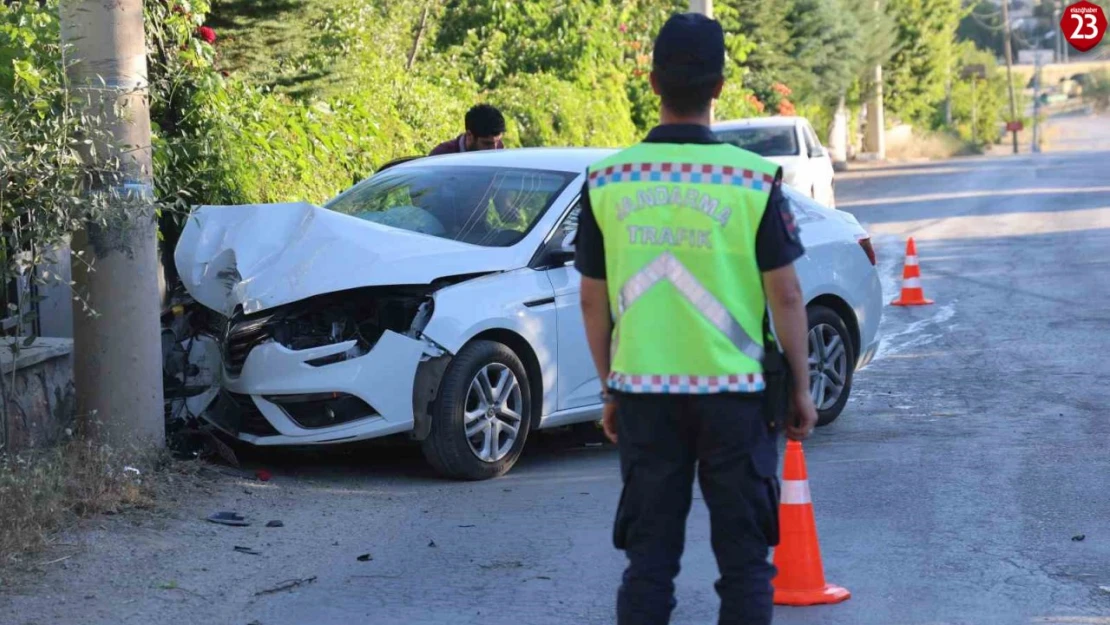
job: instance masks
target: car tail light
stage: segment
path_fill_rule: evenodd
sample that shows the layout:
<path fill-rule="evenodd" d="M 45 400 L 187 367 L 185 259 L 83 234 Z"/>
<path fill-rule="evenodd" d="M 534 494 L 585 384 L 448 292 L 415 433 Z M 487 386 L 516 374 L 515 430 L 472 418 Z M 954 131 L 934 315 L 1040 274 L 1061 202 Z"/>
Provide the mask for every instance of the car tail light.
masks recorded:
<path fill-rule="evenodd" d="M 875 251 L 872 245 L 870 237 L 867 236 L 863 236 L 858 239 L 858 242 L 863 249 L 872 265 L 876 265 L 877 261 Z"/>

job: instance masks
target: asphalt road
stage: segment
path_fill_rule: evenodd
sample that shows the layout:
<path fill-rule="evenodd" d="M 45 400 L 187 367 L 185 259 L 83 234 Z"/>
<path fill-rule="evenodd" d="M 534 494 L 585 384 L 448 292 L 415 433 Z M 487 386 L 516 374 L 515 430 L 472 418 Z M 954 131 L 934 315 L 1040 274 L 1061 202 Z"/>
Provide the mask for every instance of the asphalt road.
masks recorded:
<path fill-rule="evenodd" d="M 937 302 L 929 308 L 885 310 L 881 356 L 857 377 L 852 402 L 838 422 L 817 432 L 806 451 L 827 578 L 852 590 L 852 600 L 837 606 L 776 610 L 776 623 L 850 625 L 1110 624 L 1110 474 L 1107 367 L 1110 339 L 1110 145 L 1076 146 L 1085 137 L 1110 136 L 1110 121 L 1076 117 L 1058 123 L 1070 138 L 1067 152 L 872 168 L 844 175 L 836 185 L 840 207 L 857 215 L 876 237 L 888 300 L 897 293 L 905 236 L 916 236 L 926 294 Z M 409 451 L 362 450 L 354 457 L 283 461 L 270 482 L 223 480 L 213 496 L 183 492 L 183 508 L 170 518 L 101 520 L 61 542 L 76 545 L 69 560 L 43 565 L 44 574 L 0 594 L 0 623 L 24 625 L 204 623 L 238 625 L 598 624 L 613 623 L 614 594 L 624 559 L 610 545 L 610 523 L 620 487 L 615 451 L 564 437 L 544 437 L 506 478 L 465 485 L 437 481 Z M 694 505 L 678 592 L 677 625 L 714 623 L 716 569 L 709 546 L 707 513 L 700 499 Z M 225 528 L 200 520 L 220 508 L 238 510 L 256 522 L 250 528 Z M 256 594 L 287 580 L 315 578 L 289 591 Z M 269 519 L 283 519 L 284 528 L 261 527 Z M 236 553 L 234 546 L 252 547 L 261 555 Z"/>

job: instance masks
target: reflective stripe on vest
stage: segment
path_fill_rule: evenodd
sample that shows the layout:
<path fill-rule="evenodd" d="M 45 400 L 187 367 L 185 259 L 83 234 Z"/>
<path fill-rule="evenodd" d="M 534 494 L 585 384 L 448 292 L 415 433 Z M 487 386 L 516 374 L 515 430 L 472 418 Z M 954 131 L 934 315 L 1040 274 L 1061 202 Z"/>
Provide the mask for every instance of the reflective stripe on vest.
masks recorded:
<path fill-rule="evenodd" d="M 740 324 L 720 301 L 709 292 L 697 279 L 670 251 L 665 251 L 625 282 L 620 289 L 619 311 L 620 315 L 653 286 L 664 280 L 669 281 L 687 301 L 730 340 L 737 349 L 754 360 L 760 361 L 763 357 L 764 349 L 760 343 L 751 338 Z"/>

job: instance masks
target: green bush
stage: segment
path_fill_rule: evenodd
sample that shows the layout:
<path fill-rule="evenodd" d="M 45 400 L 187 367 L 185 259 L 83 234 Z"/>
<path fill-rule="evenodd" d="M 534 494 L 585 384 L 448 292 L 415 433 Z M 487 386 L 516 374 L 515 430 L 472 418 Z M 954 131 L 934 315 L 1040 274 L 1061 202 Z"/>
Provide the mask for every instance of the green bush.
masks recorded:
<path fill-rule="evenodd" d="M 957 62 L 953 70 L 954 79 L 951 88 L 951 105 L 952 129 L 961 140 L 980 146 L 995 143 L 999 137 L 999 127 L 1008 115 L 1008 95 L 1005 72 L 999 68 L 991 52 L 977 49 L 971 42 L 959 44 Z M 971 78 L 962 78 L 961 73 L 968 65 L 984 65 L 987 79 L 977 81 L 973 87 Z M 942 106 L 937 109 L 934 118 L 934 128 L 944 127 L 944 110 Z"/>
<path fill-rule="evenodd" d="M 101 189 L 115 187 L 114 161 L 102 163 L 102 169 L 84 163 L 83 155 L 108 145 L 109 137 L 99 129 L 104 111 L 88 106 L 68 82 L 59 32 L 57 0 L 42 2 L 13 2 L 0 5 L 0 288 L 6 289 L 14 277 L 21 276 L 38 284 L 55 283 L 59 277 L 33 270 L 44 264 L 53 264 L 53 250 L 65 245 L 67 236 L 86 224 L 106 226 L 108 199 L 105 194 L 87 195 L 83 193 L 90 183 Z M 0 317 L 23 311 L 8 301 L 9 310 L 0 310 Z M 21 300 L 31 295 L 22 292 Z"/>
<path fill-rule="evenodd" d="M 637 140 L 637 130 L 631 121 L 627 96 L 618 85 L 607 89 L 600 85 L 598 90 L 589 90 L 574 83 L 558 79 L 549 73 L 516 75 L 493 94 L 493 100 L 503 111 L 511 122 L 509 137 L 510 145 L 531 146 L 582 146 L 623 147 Z M 590 101 L 590 106 L 582 106 L 582 101 Z"/>

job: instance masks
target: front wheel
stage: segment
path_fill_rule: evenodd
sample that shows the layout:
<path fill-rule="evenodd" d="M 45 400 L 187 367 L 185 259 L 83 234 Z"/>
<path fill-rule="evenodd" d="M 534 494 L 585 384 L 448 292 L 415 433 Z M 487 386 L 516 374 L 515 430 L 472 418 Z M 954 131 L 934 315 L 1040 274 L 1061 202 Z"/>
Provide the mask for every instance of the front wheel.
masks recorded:
<path fill-rule="evenodd" d="M 530 388 L 524 366 L 514 352 L 503 344 L 491 341 L 476 341 L 465 346 L 452 361 L 443 378 L 439 395 L 434 405 L 431 431 L 423 443 L 423 451 L 426 458 L 437 471 L 451 478 L 470 480 L 485 480 L 503 475 L 514 465 L 524 446 L 530 426 L 531 412 Z"/>
<path fill-rule="evenodd" d="M 854 370 L 855 355 L 851 337 L 843 319 L 832 310 L 816 304 L 808 309 L 808 331 L 810 393 L 818 412 L 818 426 L 824 426 L 833 422 L 839 416 L 847 402 L 850 393 Z"/>

